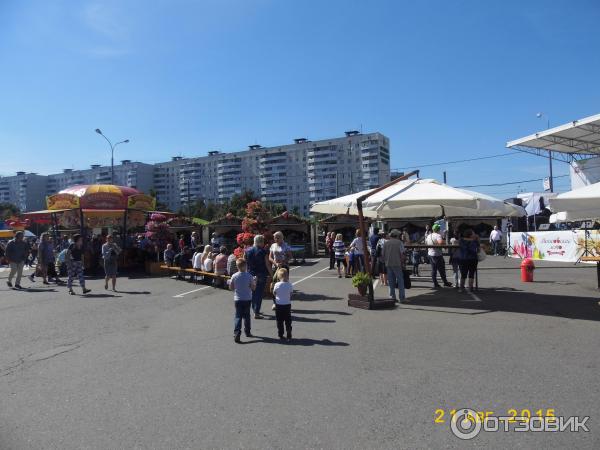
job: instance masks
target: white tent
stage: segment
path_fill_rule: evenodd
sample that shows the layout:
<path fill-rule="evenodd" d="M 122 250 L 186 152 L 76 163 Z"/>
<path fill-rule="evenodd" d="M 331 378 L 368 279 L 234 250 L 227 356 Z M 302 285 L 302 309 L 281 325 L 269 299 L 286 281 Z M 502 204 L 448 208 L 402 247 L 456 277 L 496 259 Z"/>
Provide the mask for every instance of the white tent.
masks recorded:
<path fill-rule="evenodd" d="M 600 183 L 596 183 L 587 186 L 560 194 L 556 197 L 550 200 L 550 208 L 557 213 L 551 216 L 550 221 L 553 222 L 586 220 L 600 218 Z"/>
<path fill-rule="evenodd" d="M 416 218 L 445 216 L 450 217 L 520 217 L 526 214 L 522 207 L 506 202 L 484 194 L 455 188 L 432 179 L 410 179 L 398 182 L 367 198 L 363 203 L 363 212 L 366 217 L 386 219 L 387 218 Z M 364 191 L 315 204 L 311 207 L 311 212 L 334 214 L 358 214 L 356 199 L 370 191 Z"/>

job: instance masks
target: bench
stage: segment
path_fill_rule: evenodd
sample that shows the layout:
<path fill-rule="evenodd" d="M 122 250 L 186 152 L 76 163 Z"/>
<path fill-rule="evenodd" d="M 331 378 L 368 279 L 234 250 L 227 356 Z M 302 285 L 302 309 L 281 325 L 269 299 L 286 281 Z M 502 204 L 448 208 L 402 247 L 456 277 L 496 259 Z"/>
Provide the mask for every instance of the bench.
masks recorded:
<path fill-rule="evenodd" d="M 160 268 L 164 270 L 167 270 L 172 272 L 176 272 L 178 274 L 182 272 L 191 274 L 196 282 L 198 275 L 216 280 L 222 281 L 222 285 L 226 287 L 226 283 L 231 277 L 227 275 L 219 275 L 211 272 L 207 272 L 191 268 L 183 269 L 179 267 L 173 266 L 161 265 Z"/>
<path fill-rule="evenodd" d="M 600 288 L 600 256 L 582 256 L 580 259 L 585 262 L 596 262 L 597 272 L 597 286 L 599 290 Z"/>
<path fill-rule="evenodd" d="M 211 278 L 215 280 L 221 280 L 225 286 L 228 279 L 232 278 L 228 275 L 222 275 L 216 274 L 212 272 L 207 272 L 196 269 L 190 268 L 192 269 L 185 269 L 185 272 L 192 274 L 195 278 L 199 275 L 205 277 Z"/>

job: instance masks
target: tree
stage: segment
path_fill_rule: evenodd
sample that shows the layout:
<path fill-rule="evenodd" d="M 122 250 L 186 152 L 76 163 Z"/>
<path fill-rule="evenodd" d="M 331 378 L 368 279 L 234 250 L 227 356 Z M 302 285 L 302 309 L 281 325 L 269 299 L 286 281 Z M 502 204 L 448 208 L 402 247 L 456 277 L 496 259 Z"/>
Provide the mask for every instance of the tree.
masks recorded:
<path fill-rule="evenodd" d="M 168 205 L 165 203 L 158 201 L 158 199 L 157 199 L 156 206 L 156 208 L 154 208 L 158 211 L 168 211 Z M 152 197 L 157 198 L 157 194 L 155 190 L 151 188 L 149 191 L 149 195 Z"/>
<path fill-rule="evenodd" d="M 258 196 L 251 190 L 245 190 L 240 194 L 234 194 L 231 198 L 229 204 L 229 211 L 236 216 L 240 217 L 244 215 L 246 211 L 247 205 L 252 202 L 259 200 Z"/>
<path fill-rule="evenodd" d="M 246 214 L 242 221 L 242 233 L 239 233 L 236 238 L 239 247 L 234 250 L 234 253 L 237 258 L 243 257 L 245 248 L 252 245 L 254 237 L 259 234 L 264 235 L 266 243 L 270 242 L 272 239 L 272 235 L 268 228 L 268 225 L 272 217 L 268 209 L 259 201 L 254 201 L 248 203 L 245 209 Z"/>
<path fill-rule="evenodd" d="M 19 208 L 15 205 L 11 203 L 5 202 L 0 202 L 0 219 L 3 221 L 9 218 L 9 217 L 16 216 L 20 214 L 20 212 Z"/>

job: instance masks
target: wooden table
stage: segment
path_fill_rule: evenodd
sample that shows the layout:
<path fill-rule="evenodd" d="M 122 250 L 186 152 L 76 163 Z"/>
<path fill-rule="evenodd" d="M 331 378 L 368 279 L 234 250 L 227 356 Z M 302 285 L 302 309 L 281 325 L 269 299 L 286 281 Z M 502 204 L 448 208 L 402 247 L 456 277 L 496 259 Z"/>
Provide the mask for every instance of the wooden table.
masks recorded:
<path fill-rule="evenodd" d="M 597 264 L 597 286 L 599 290 L 600 288 L 600 256 L 582 256 L 580 261 L 592 262 L 596 262 Z"/>

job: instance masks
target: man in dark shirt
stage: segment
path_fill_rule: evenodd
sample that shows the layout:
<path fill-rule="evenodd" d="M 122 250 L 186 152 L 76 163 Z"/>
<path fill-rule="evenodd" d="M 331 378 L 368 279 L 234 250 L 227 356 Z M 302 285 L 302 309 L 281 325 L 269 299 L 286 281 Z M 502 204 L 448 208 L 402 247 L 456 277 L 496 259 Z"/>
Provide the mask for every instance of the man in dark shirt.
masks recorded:
<path fill-rule="evenodd" d="M 371 272 L 374 277 L 378 275 L 377 271 L 378 267 L 376 254 L 377 250 L 377 244 L 381 237 L 379 234 L 379 229 L 374 227 L 373 234 L 369 238 L 369 244 L 371 259 Z"/>
<path fill-rule="evenodd" d="M 15 238 L 8 242 L 5 252 L 5 255 L 8 260 L 10 268 L 10 272 L 8 278 L 7 285 L 12 288 L 12 280 L 16 273 L 15 288 L 22 289 L 20 283 L 24 266 L 29 250 L 29 246 L 24 240 L 24 234 L 21 230 L 15 233 Z"/>

